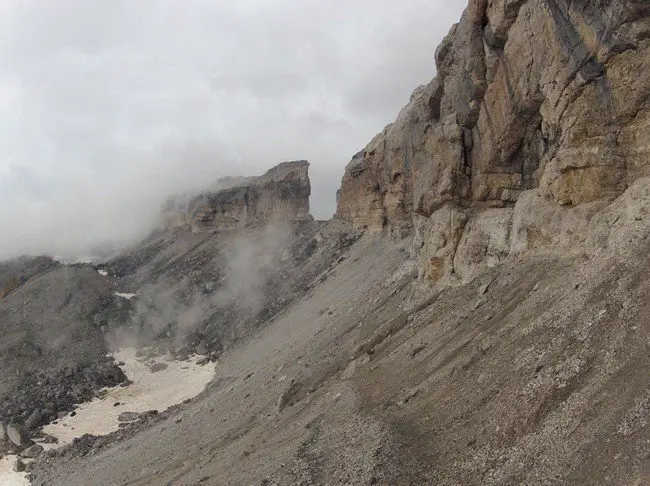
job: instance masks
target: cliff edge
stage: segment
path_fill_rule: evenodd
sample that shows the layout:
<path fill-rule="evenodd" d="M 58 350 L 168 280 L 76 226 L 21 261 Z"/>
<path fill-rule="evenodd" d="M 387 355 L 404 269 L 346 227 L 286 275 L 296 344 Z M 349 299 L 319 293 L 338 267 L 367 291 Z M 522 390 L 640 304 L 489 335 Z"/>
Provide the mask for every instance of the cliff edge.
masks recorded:
<path fill-rule="evenodd" d="M 421 281 L 444 284 L 470 281 L 480 269 L 504 260 L 508 255 L 551 244 L 578 245 L 586 240 L 591 220 L 613 201 L 634 186 L 629 208 L 647 206 L 647 178 L 650 174 L 648 134 L 650 85 L 641 73 L 650 72 L 650 4 L 642 1 L 579 1 L 471 0 L 459 23 L 455 24 L 434 55 L 438 77 L 416 89 L 396 120 L 373 139 L 347 166 L 338 195 L 337 216 L 371 232 L 402 236 L 413 233 Z"/>
<path fill-rule="evenodd" d="M 274 221 L 300 220 L 309 217 L 309 200 L 311 189 L 308 173 L 309 162 L 303 160 L 282 163 L 268 170 L 264 175 L 257 177 L 246 177 L 222 179 L 215 190 L 205 192 L 195 196 L 190 200 L 185 214 L 187 222 L 197 229 L 227 229 L 253 225 L 265 224 Z"/>

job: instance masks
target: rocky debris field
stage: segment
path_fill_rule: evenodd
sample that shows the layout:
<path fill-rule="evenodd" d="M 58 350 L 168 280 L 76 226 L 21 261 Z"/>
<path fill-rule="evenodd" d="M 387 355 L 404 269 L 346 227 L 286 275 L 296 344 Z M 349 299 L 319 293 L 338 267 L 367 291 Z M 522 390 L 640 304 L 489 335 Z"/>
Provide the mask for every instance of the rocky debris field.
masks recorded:
<path fill-rule="evenodd" d="M 32 471 L 34 485 L 85 485 L 90 477 L 103 477 L 106 485 L 135 481 L 139 484 L 319 484 L 545 484 L 550 477 L 559 484 L 607 484 L 607 476 L 625 484 L 642 484 L 647 477 L 650 439 L 648 398 L 650 333 L 647 243 L 631 248 L 625 259 L 613 252 L 594 257 L 531 255 L 489 270 L 471 284 L 443 290 L 419 301 L 411 290 L 418 273 L 406 242 L 366 239 L 354 245 L 329 272 L 329 276 L 252 339 L 222 354 L 214 380 L 200 396 L 161 415 L 103 439 L 98 450 L 83 442 L 65 449 L 61 457 L 39 459 Z"/>
<path fill-rule="evenodd" d="M 0 364 L 3 371 L 0 377 L 0 423 L 23 425 L 30 434 L 41 426 L 72 410 L 76 404 L 92 399 L 104 387 L 117 385 L 126 378 L 121 370 L 107 355 L 108 349 L 100 324 L 93 320 L 93 313 L 99 312 L 116 315 L 122 312 L 120 304 L 112 294 L 110 284 L 87 265 L 69 266 L 54 263 L 42 264 L 41 259 L 22 260 L 22 266 L 12 266 L 13 275 L 30 275 L 25 283 L 4 298 L 0 306 Z M 30 273 L 37 266 L 39 271 Z"/>
<path fill-rule="evenodd" d="M 9 423 L 22 423 L 27 430 L 34 430 L 74 410 L 75 405 L 84 402 L 101 395 L 101 388 L 115 386 L 125 381 L 126 377 L 122 371 L 111 358 L 106 358 L 106 362 L 93 364 L 87 367 L 77 367 L 59 371 L 55 370 L 37 372 L 24 376 L 17 390 L 10 396 L 4 398 L 0 404 L 0 416 Z"/>
<path fill-rule="evenodd" d="M 115 355 L 123 369 L 118 368 L 125 378 L 118 386 L 107 385 L 95 398 L 86 400 L 81 397 L 74 404 L 74 410 L 68 413 L 61 412 L 55 418 L 36 410 L 29 416 L 24 425 L 13 423 L 6 425 L 0 421 L 0 461 L 10 460 L 13 473 L 30 472 L 34 466 L 34 459 L 46 461 L 68 454 L 95 452 L 111 442 L 130 436 L 143 427 L 169 416 L 178 404 L 187 403 L 191 398 L 200 393 L 213 376 L 213 367 L 206 366 L 210 361 L 200 364 L 201 359 L 197 356 L 177 360 L 161 354 L 153 348 L 139 350 L 131 349 L 121 350 Z M 11 475 L 0 467 L 0 481 L 21 481 L 22 474 Z"/>
<path fill-rule="evenodd" d="M 71 369 L 60 372 L 48 371 L 28 376 L 19 386 L 15 393 L 1 402 L 0 414 L 6 421 L 0 421 L 0 458 L 5 455 L 15 455 L 18 466 L 14 470 L 19 473 L 27 468 L 21 459 L 35 459 L 44 451 L 43 444 L 58 444 L 58 438 L 43 432 L 43 426 L 57 423 L 66 416 L 74 416 L 76 407 L 81 403 L 103 396 L 105 387 L 112 387 L 127 382 L 126 375 L 111 359 L 107 358 L 105 363 L 95 364 L 85 368 Z"/>
<path fill-rule="evenodd" d="M 0 423 L 21 425 L 30 434 L 73 410 L 76 405 L 100 396 L 102 388 L 124 383 L 126 377 L 114 360 L 106 356 L 111 347 L 127 344 L 154 345 L 156 350 L 147 353 L 162 354 L 169 360 L 184 360 L 194 353 L 200 355 L 202 364 L 213 362 L 229 347 L 247 337 L 295 299 L 299 298 L 321 272 L 359 237 L 345 232 L 336 225 L 306 220 L 290 224 L 279 232 L 256 227 L 225 233 L 197 233 L 184 228 L 156 235 L 128 253 L 99 267 L 83 264 L 68 266 L 52 263 L 45 265 L 39 260 L 22 260 L 10 267 L 14 275 L 31 272 L 29 280 L 5 298 L 0 311 L 0 356 L 5 372 L 0 379 Z M 123 299 L 116 290 L 138 289 L 133 299 Z M 234 256 L 242 259 L 243 267 L 231 270 L 228 266 Z M 164 362 L 155 362 L 150 371 L 161 372 L 168 365 Z M 252 274 L 244 287 L 238 287 L 237 280 L 245 274 Z M 192 320 L 191 329 L 178 329 L 185 317 Z M 243 244 L 246 253 L 238 256 L 237 248 Z M 258 246 L 258 238 L 272 239 Z M 256 300 L 252 307 L 247 307 L 252 298 Z"/>
<path fill-rule="evenodd" d="M 50 258 L 44 257 L 32 258 L 28 257 L 24 257 L 8 261 L 0 262 L 0 299 L 3 299 L 20 286 L 25 283 L 31 278 L 50 269 L 61 266 Z"/>

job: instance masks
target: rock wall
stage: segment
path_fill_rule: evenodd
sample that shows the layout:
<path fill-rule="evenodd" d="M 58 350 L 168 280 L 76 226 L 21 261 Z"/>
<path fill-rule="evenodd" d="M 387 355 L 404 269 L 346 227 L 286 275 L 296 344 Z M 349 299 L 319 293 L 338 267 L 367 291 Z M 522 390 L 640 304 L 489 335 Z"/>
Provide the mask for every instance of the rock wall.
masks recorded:
<path fill-rule="evenodd" d="M 194 227 L 198 229 L 204 228 L 227 229 L 256 224 L 265 224 L 274 220 L 299 220 L 309 217 L 309 200 L 311 189 L 308 174 L 309 163 L 305 161 L 283 162 L 274 167 L 261 176 L 246 178 L 231 178 L 220 181 L 218 189 L 206 192 L 194 197 L 187 202 L 186 219 Z"/>
<path fill-rule="evenodd" d="M 348 164 L 338 195 L 337 216 L 371 232 L 401 236 L 413 232 L 415 249 L 420 263 L 420 279 L 435 282 L 469 281 L 482 266 L 497 264 L 508 255 L 552 243 L 582 240 L 590 219 L 635 182 L 650 174 L 649 100 L 650 86 L 644 74 L 650 72 L 650 3 L 640 0 L 470 0 L 469 7 L 435 52 L 437 75 L 428 85 L 417 88 L 395 122 L 384 129 Z"/>

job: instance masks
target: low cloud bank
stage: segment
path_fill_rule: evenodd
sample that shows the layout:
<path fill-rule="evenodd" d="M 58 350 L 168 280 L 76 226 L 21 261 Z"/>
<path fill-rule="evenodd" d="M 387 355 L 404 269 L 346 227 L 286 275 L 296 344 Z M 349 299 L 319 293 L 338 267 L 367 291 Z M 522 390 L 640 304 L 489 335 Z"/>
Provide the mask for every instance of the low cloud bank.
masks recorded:
<path fill-rule="evenodd" d="M 152 228 L 160 205 L 168 195 L 208 184 L 225 175 L 256 175 L 284 160 L 311 160 L 312 210 L 316 218 L 328 218 L 335 210 L 335 194 L 346 162 L 395 116 L 416 86 L 429 81 L 435 73 L 433 57 L 437 44 L 457 19 L 465 3 L 439 0 L 357 0 L 346 2 L 289 0 L 285 2 L 225 1 L 150 2 L 65 0 L 39 3 L 9 0 L 0 3 L 0 113 L 0 260 L 27 253 L 55 255 L 68 259 L 82 259 L 123 246 L 142 237 Z"/>

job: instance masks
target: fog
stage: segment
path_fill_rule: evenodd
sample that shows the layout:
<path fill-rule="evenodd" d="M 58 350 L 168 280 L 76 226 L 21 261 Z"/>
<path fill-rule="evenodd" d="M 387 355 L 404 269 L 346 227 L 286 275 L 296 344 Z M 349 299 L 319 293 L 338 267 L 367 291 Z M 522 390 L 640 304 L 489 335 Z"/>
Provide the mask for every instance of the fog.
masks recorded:
<path fill-rule="evenodd" d="M 269 225 L 256 234 L 238 235 L 228 242 L 209 266 L 212 270 L 212 278 L 197 288 L 187 276 L 177 281 L 173 279 L 164 279 L 140 288 L 134 295 L 133 307 L 128 326 L 119 321 L 111 322 L 111 332 L 106 336 L 109 349 L 149 346 L 162 336 L 173 337 L 174 345 L 183 348 L 189 336 L 211 320 L 215 312 L 227 312 L 252 321 L 268 303 L 267 286 L 273 274 L 277 273 L 284 254 L 289 252 L 292 235 L 291 229 L 282 225 Z M 237 334 L 234 329 L 224 329 L 223 334 Z M 234 327 L 235 323 L 229 322 L 227 327 Z"/>
<path fill-rule="evenodd" d="M 395 117 L 415 87 L 436 75 L 432 56 L 438 43 L 458 18 L 465 3 L 439 0 L 312 0 L 243 0 L 235 2 L 216 0 L 114 0 L 71 0 L 43 1 L 0 0 L 0 260 L 27 253 L 79 259 L 125 245 L 150 231 L 163 201 L 171 194 L 199 189 L 226 175 L 256 175 L 284 160 L 309 159 L 313 192 L 311 204 L 315 217 L 329 218 L 335 209 L 335 194 L 348 159 Z"/>

